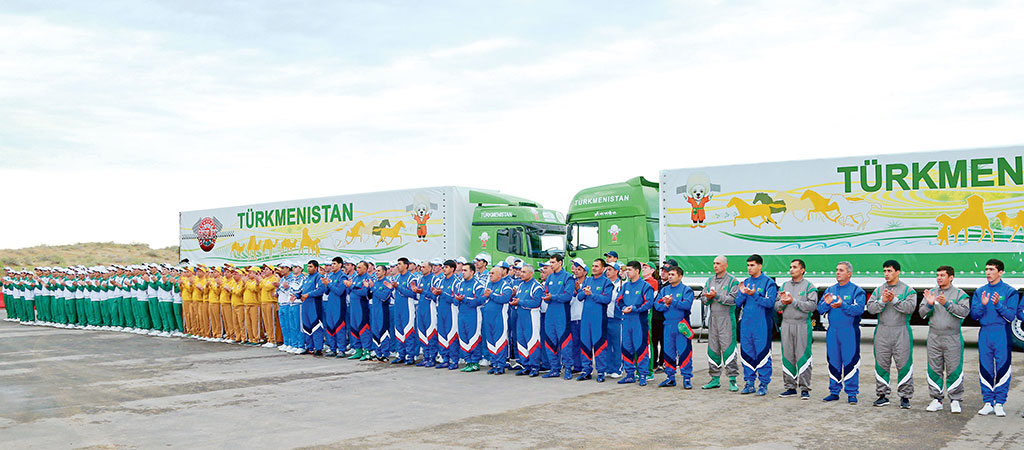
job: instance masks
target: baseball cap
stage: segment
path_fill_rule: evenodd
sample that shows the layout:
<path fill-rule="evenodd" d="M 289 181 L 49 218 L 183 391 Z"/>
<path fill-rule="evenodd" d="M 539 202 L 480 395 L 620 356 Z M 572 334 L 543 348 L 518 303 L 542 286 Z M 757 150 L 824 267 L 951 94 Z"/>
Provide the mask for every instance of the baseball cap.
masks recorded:
<path fill-rule="evenodd" d="M 618 254 L 615 250 L 604 253 L 604 256 L 607 257 L 611 256 L 612 257 L 618 258 Z"/>

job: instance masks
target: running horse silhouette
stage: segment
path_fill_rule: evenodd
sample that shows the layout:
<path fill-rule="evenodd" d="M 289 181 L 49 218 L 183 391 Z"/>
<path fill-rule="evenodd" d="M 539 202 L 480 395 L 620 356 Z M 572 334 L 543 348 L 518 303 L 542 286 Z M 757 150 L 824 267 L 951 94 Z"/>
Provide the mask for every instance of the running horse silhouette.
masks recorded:
<path fill-rule="evenodd" d="M 374 229 L 374 234 L 379 234 L 379 238 L 375 246 L 379 246 L 382 242 L 385 245 L 390 245 L 397 237 L 401 242 L 402 238 L 398 232 L 406 227 L 403 221 L 399 221 L 394 226 L 387 226 L 386 222 L 379 227 Z M 386 243 L 383 242 L 387 239 Z"/>
<path fill-rule="evenodd" d="M 836 222 L 842 214 L 838 204 L 830 199 L 824 197 L 816 192 L 808 189 L 801 197 L 801 200 L 810 200 L 813 206 L 811 210 L 808 211 L 808 219 L 812 213 L 820 213 L 827 219 L 833 222 Z M 833 211 L 835 211 L 835 216 L 833 217 L 828 214 Z"/>
<path fill-rule="evenodd" d="M 756 204 L 752 205 L 737 197 L 734 197 L 728 202 L 727 207 L 736 207 L 738 214 L 734 219 L 734 226 L 736 226 L 736 220 L 742 218 L 746 219 L 753 225 L 758 228 L 765 223 L 771 222 L 778 230 L 780 227 L 771 216 L 772 210 L 772 206 L 765 204 Z M 762 218 L 762 223 L 754 223 L 752 218 Z"/>

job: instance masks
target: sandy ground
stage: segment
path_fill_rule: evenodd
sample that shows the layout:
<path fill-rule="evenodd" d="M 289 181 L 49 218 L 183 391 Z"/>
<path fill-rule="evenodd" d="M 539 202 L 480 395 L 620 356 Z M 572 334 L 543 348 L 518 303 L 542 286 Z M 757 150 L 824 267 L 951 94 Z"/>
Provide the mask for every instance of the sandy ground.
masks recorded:
<path fill-rule="evenodd" d="M 1024 393 L 1017 379 L 1012 382 L 1006 418 L 976 416 L 981 404 L 977 374 L 977 329 L 966 330 L 964 415 L 925 412 L 928 401 L 924 343 L 926 328 L 915 329 L 915 397 L 910 410 L 871 407 L 875 396 L 870 330 L 865 330 L 862 353 L 860 405 L 820 402 L 827 391 L 823 333 L 815 333 L 812 401 L 776 397 L 782 389 L 780 344 L 774 343 L 775 370 L 768 397 L 743 396 L 721 389 L 708 391 L 655 387 L 662 374 L 648 387 L 602 383 L 491 375 L 292 355 L 270 349 L 110 332 L 56 329 L 0 322 L 0 448 L 293 448 L 297 447 L 386 448 L 678 448 L 682 447 L 815 448 L 831 445 L 877 448 L 1024 448 Z M 695 385 L 707 382 L 706 344 L 695 343 Z"/>

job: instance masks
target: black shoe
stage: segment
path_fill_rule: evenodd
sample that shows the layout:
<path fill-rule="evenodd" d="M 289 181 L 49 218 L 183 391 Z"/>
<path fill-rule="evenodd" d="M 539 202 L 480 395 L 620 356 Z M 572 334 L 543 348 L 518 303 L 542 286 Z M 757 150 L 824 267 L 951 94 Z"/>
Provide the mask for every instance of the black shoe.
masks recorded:
<path fill-rule="evenodd" d="M 515 373 L 515 376 L 524 376 L 529 374 L 529 370 L 528 370 L 524 368 Z"/>
<path fill-rule="evenodd" d="M 783 398 L 787 397 L 796 396 L 798 392 L 794 389 L 788 389 L 783 392 L 779 394 L 779 397 L 783 397 Z"/>
<path fill-rule="evenodd" d="M 315 357 L 323 357 L 323 352 L 320 350 L 318 350 L 313 353 L 314 358 Z"/>
<path fill-rule="evenodd" d="M 910 407 L 910 400 L 907 398 L 901 398 L 900 407 L 902 409 L 909 409 Z"/>
<path fill-rule="evenodd" d="M 873 406 L 878 407 L 886 406 L 890 404 L 890 402 L 888 398 L 884 396 L 879 396 L 879 397 L 874 403 L 873 401 Z"/>

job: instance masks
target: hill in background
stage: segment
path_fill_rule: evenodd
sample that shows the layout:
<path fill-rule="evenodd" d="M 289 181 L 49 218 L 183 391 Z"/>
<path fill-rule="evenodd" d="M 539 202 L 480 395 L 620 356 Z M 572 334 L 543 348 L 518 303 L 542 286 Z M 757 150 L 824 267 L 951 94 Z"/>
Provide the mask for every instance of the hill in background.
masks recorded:
<path fill-rule="evenodd" d="M 163 263 L 176 264 L 178 261 L 178 246 L 154 249 L 142 243 L 123 244 L 108 242 L 106 243 L 81 243 L 70 245 L 49 246 L 45 245 L 18 249 L 0 249 L 0 268 L 7 266 L 17 269 L 41 266 L 59 266 L 63 267 L 81 264 L 87 266 L 116 264 Z"/>

